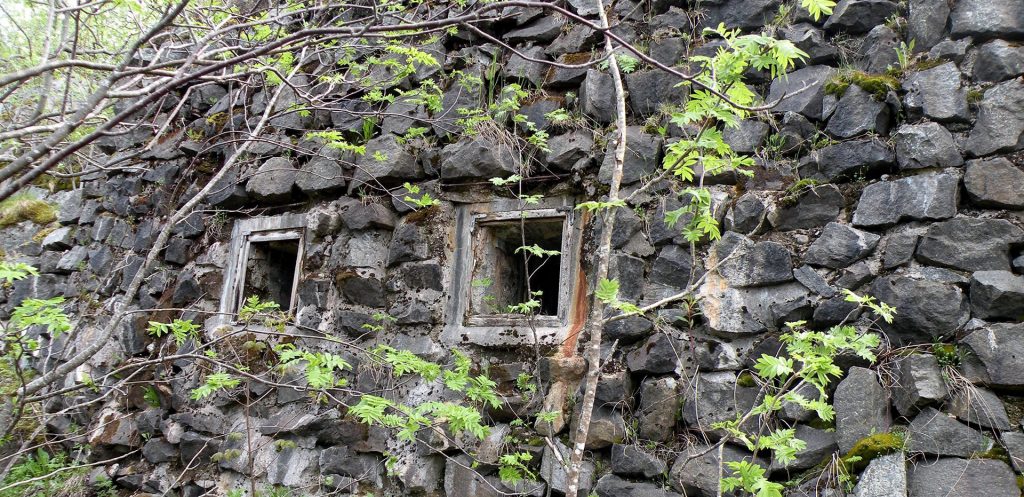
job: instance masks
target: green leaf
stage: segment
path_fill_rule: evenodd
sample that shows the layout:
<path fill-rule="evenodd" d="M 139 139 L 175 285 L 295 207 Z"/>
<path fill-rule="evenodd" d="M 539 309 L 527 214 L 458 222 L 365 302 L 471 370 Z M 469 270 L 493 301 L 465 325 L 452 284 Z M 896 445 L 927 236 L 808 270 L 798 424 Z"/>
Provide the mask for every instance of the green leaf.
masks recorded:
<path fill-rule="evenodd" d="M 764 354 L 755 362 L 755 368 L 761 377 L 767 379 L 784 378 L 794 372 L 793 365 L 793 360 L 788 358 L 775 357 Z"/>
<path fill-rule="evenodd" d="M 605 278 L 600 281 L 595 292 L 597 298 L 606 304 L 616 302 L 619 289 L 619 284 L 617 280 L 612 280 Z"/>

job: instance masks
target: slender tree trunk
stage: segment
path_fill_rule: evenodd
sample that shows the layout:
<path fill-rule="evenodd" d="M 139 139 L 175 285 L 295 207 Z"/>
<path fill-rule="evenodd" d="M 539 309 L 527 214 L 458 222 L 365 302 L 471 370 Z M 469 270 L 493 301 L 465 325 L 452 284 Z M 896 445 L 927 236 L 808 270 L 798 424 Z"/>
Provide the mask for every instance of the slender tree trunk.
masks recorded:
<path fill-rule="evenodd" d="M 584 355 L 588 363 L 583 399 L 579 406 L 579 412 L 567 474 L 566 497 L 579 497 L 580 475 L 582 467 L 585 446 L 588 436 L 601 367 L 600 354 L 601 349 L 604 306 L 594 295 L 592 299 L 590 313 L 585 328 L 589 337 Z M 623 171 L 623 166 L 626 147 L 626 129 L 625 96 L 621 75 L 614 54 L 614 47 L 610 38 L 605 36 L 605 50 L 609 57 L 609 71 L 612 77 L 615 95 L 617 141 L 614 156 L 613 170 L 608 197 L 609 202 L 618 200 Z M 598 282 L 607 278 L 610 258 L 612 233 L 614 229 L 615 209 L 600 210 L 603 221 L 595 259 L 594 281 Z M 602 0 L 595 0 L 597 4 L 601 26 L 606 29 L 609 25 Z"/>

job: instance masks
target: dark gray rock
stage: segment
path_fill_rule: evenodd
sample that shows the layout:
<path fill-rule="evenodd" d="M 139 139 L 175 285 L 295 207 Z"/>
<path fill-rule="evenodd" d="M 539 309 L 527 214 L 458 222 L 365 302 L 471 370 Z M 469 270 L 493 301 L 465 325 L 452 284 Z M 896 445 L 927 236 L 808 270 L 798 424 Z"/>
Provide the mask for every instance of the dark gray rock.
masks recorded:
<path fill-rule="evenodd" d="M 832 297 L 836 294 L 836 290 L 829 285 L 827 281 L 812 268 L 806 264 L 793 271 L 795 279 L 812 292 L 826 298 Z"/>
<path fill-rule="evenodd" d="M 838 287 L 854 290 L 871 280 L 877 273 L 875 269 L 866 261 L 861 261 L 847 268 L 835 283 Z"/>
<path fill-rule="evenodd" d="M 347 208 L 342 215 L 342 220 L 347 228 L 351 230 L 360 230 L 380 228 L 388 230 L 394 228 L 396 221 L 396 217 L 392 210 L 386 205 L 378 203 L 355 203 Z"/>
<path fill-rule="evenodd" d="M 683 247 L 675 245 L 671 245 L 663 247 L 654 262 L 649 277 L 650 282 L 662 284 L 681 289 L 688 287 L 691 274 L 693 257 L 689 250 Z"/>
<path fill-rule="evenodd" d="M 275 157 L 264 162 L 248 181 L 246 185 L 246 192 L 255 199 L 268 202 L 280 202 L 290 200 L 297 173 L 294 163 L 289 159 L 281 157 Z"/>
<path fill-rule="evenodd" d="M 954 63 L 950 62 L 926 70 L 910 73 L 906 78 L 902 88 L 908 92 L 904 98 L 905 109 L 910 119 L 925 117 L 938 122 L 966 122 L 970 116 L 966 98 L 966 92 L 962 85 L 960 72 Z"/>
<path fill-rule="evenodd" d="M 964 325 L 969 319 L 969 307 L 967 298 L 963 291 L 957 286 L 936 281 L 915 279 L 904 276 L 887 276 L 875 280 L 869 293 L 880 300 L 898 309 L 891 325 L 883 325 L 883 329 L 891 333 L 890 339 L 911 343 L 927 343 L 940 338 L 950 336 Z"/>
<path fill-rule="evenodd" d="M 375 455 L 355 453 L 349 446 L 334 446 L 322 450 L 319 455 L 319 464 L 320 472 L 326 474 L 335 474 L 364 480 L 375 485 L 380 485 L 382 481 L 383 464 Z"/>
<path fill-rule="evenodd" d="M 386 306 L 385 294 L 383 286 L 379 280 L 375 278 L 363 278 L 356 276 L 343 279 L 339 286 L 342 293 L 350 303 L 378 308 Z"/>
<path fill-rule="evenodd" d="M 905 457 L 901 451 L 894 454 L 883 455 L 872 460 L 859 478 L 852 497 L 907 497 L 907 474 Z"/>
<path fill-rule="evenodd" d="M 633 445 L 616 444 L 611 447 L 611 470 L 613 474 L 626 477 L 647 478 L 653 478 L 663 474 L 667 471 L 667 464 L 657 457 Z"/>
<path fill-rule="evenodd" d="M 829 459 L 838 448 L 834 432 L 810 427 L 805 425 L 796 425 L 795 438 L 804 442 L 807 446 L 795 454 L 796 460 L 785 466 L 777 461 L 773 461 L 771 467 L 772 471 L 784 469 L 791 471 L 796 471 L 809 469 Z"/>
<path fill-rule="evenodd" d="M 181 435 L 179 444 L 180 452 L 180 460 L 183 466 L 190 466 L 194 467 L 209 463 L 211 456 L 220 450 L 221 443 L 219 441 L 192 431 L 187 431 Z"/>
<path fill-rule="evenodd" d="M 874 27 L 884 22 L 886 18 L 893 14 L 896 10 L 896 4 L 888 0 L 840 0 L 836 5 L 824 25 L 825 31 L 834 32 L 842 31 L 852 34 L 859 34 L 868 32 Z"/>
<path fill-rule="evenodd" d="M 663 333 L 656 333 L 626 355 L 626 361 L 628 369 L 633 372 L 643 372 L 658 374 L 674 372 L 678 365 L 678 345 L 675 340 Z"/>
<path fill-rule="evenodd" d="M 783 245 L 773 242 L 754 242 L 742 235 L 727 231 L 715 246 L 715 260 L 719 261 L 717 271 L 731 286 L 740 288 L 771 285 L 793 280 L 792 267 L 792 256 Z"/>
<path fill-rule="evenodd" d="M 644 269 L 645 265 L 642 259 L 623 254 L 615 254 L 610 262 L 609 269 L 609 277 L 619 282 L 619 298 L 626 301 L 636 301 L 640 299 L 644 285 Z"/>
<path fill-rule="evenodd" d="M 820 65 L 818 66 L 809 66 L 795 71 L 784 77 L 776 78 L 771 84 L 767 101 L 772 102 L 782 99 L 772 110 L 776 113 L 795 112 L 803 115 L 809 119 L 816 120 L 822 119 L 822 103 L 824 96 L 824 84 L 837 70 L 828 66 Z"/>
<path fill-rule="evenodd" d="M 189 261 L 189 252 L 193 242 L 182 238 L 175 237 L 170 239 L 165 250 L 165 255 L 164 260 L 171 263 L 183 265 Z"/>
<path fill-rule="evenodd" d="M 639 411 L 637 415 L 639 419 L 639 438 L 661 442 L 671 441 L 674 436 L 674 430 L 681 400 L 678 391 L 678 382 L 671 377 L 645 379 L 641 386 Z"/>
<path fill-rule="evenodd" d="M 920 452 L 930 455 L 967 457 L 976 452 L 983 452 L 989 450 L 993 443 L 981 433 L 958 421 L 954 418 L 931 407 L 925 407 L 912 421 L 908 427 L 908 450 L 912 452 Z"/>
<path fill-rule="evenodd" d="M 548 15 L 550 16 L 542 16 L 533 22 L 523 27 L 509 31 L 504 34 L 504 40 L 510 43 L 532 42 L 537 43 L 545 43 L 553 41 L 561 32 L 565 24 L 565 19 L 560 16 Z"/>
<path fill-rule="evenodd" d="M 295 185 L 305 193 L 313 195 L 321 194 L 342 189 L 346 184 L 344 172 L 340 164 L 335 160 L 323 158 L 315 158 L 301 166 L 295 177 Z"/>
<path fill-rule="evenodd" d="M 659 112 L 662 106 L 668 104 L 681 106 L 685 105 L 688 94 L 686 87 L 677 86 L 680 81 L 677 77 L 657 69 L 632 72 L 624 77 L 629 91 L 629 102 L 634 114 L 643 117 L 651 116 Z M 615 108 L 611 108 L 608 112 L 613 112 Z M 668 65 L 675 65 L 676 61 Z"/>
<path fill-rule="evenodd" d="M 985 207 L 1019 209 L 1024 208 L 1024 172 L 1007 159 L 1002 157 L 968 161 L 964 177 L 964 184 L 968 197 L 973 204 Z"/>
<path fill-rule="evenodd" d="M 998 152 L 1007 152 L 1024 148 L 1024 119 L 1019 118 L 1024 112 L 1024 81 L 1018 78 L 1000 83 L 987 90 L 979 106 L 978 116 L 968 138 L 966 152 L 974 156 L 982 156 Z"/>
<path fill-rule="evenodd" d="M 1016 0 L 961 0 L 956 3 L 950 16 L 951 34 L 956 38 L 967 36 L 979 38 L 1011 38 L 1024 36 L 1024 5 Z"/>
<path fill-rule="evenodd" d="M 412 99 L 400 97 L 386 107 L 383 112 L 384 117 L 381 123 L 381 130 L 382 134 L 390 133 L 400 136 L 405 134 L 413 127 L 425 125 L 428 117 L 423 106 Z"/>
<path fill-rule="evenodd" d="M 761 27 L 774 18 L 782 2 L 778 0 L 714 0 L 707 3 L 705 7 L 707 16 L 704 20 L 704 26 L 714 27 L 722 23 L 731 28 L 754 29 Z"/>
<path fill-rule="evenodd" d="M 838 49 L 826 40 L 824 32 L 810 23 L 803 22 L 782 28 L 782 37 L 791 42 L 798 48 L 808 54 L 806 63 L 809 65 L 828 64 L 834 63 L 838 56 Z"/>
<path fill-rule="evenodd" d="M 943 61 L 951 61 L 959 64 L 964 61 L 968 51 L 972 46 L 972 38 L 963 38 L 965 39 L 953 40 L 946 39 L 940 42 L 933 47 L 928 53 L 928 58 Z"/>
<path fill-rule="evenodd" d="M 957 148 L 952 135 L 946 128 L 936 123 L 926 122 L 921 124 L 912 125 L 906 124 L 900 127 L 893 136 L 896 147 L 896 158 L 901 170 L 940 167 L 938 168 L 957 167 L 963 164 L 963 159 Z"/>
<path fill-rule="evenodd" d="M 418 263 L 407 263 L 400 266 L 396 269 L 389 272 L 387 281 L 389 290 L 396 292 L 408 291 L 408 289 L 432 289 L 440 291 L 443 289 L 443 275 L 441 267 L 435 263 Z"/>
<path fill-rule="evenodd" d="M 653 323 L 648 319 L 638 316 L 631 316 L 620 320 L 607 323 L 604 328 L 603 337 L 605 341 L 613 341 L 618 340 L 621 346 L 631 344 L 650 335 L 653 330 Z"/>
<path fill-rule="evenodd" d="M 977 361 L 976 372 L 982 383 L 996 387 L 1014 387 L 1024 384 L 1024 368 L 1020 368 L 1020 358 L 1024 356 L 1024 323 L 989 323 L 975 329 L 960 341 L 969 348 L 968 357 Z"/>
<path fill-rule="evenodd" d="M 580 89 L 580 107 L 583 113 L 593 118 L 600 123 L 611 123 L 615 118 L 616 108 L 614 87 L 612 77 L 608 74 L 596 69 L 589 69 Z"/>
<path fill-rule="evenodd" d="M 836 220 L 845 205 L 846 199 L 836 185 L 823 185 L 814 187 L 801 194 L 793 205 L 784 205 L 768 214 L 768 219 L 777 230 L 785 231 L 801 229 L 811 229 L 821 227 Z"/>
<path fill-rule="evenodd" d="M 681 388 L 683 395 L 682 420 L 691 427 L 697 429 L 706 429 L 713 423 L 734 419 L 739 415 L 745 414 L 754 404 L 758 391 L 758 387 L 738 387 L 736 373 L 730 371 L 705 373 L 685 381 Z"/>
<path fill-rule="evenodd" d="M 44 250 L 64 250 L 69 248 L 75 244 L 75 229 L 70 226 L 63 226 L 52 231 L 43 238 L 41 245 Z"/>
<path fill-rule="evenodd" d="M 760 121 L 748 119 L 740 120 L 737 127 L 727 127 L 722 131 L 723 140 L 731 147 L 734 152 L 745 154 L 752 154 L 759 150 L 769 132 L 770 128 L 767 123 Z"/>
<path fill-rule="evenodd" d="M 616 371 L 614 372 L 601 374 L 595 395 L 598 402 L 616 405 L 627 405 L 632 402 L 633 390 L 632 376 L 626 371 Z"/>
<path fill-rule="evenodd" d="M 88 259 L 88 251 L 87 247 L 81 246 L 75 246 L 61 255 L 53 272 L 59 274 L 67 274 L 72 272 L 84 270 Z"/>
<path fill-rule="evenodd" d="M 634 183 L 647 176 L 653 174 L 660 169 L 661 165 L 663 139 L 659 136 L 646 133 L 641 126 L 628 126 L 627 131 L 627 149 L 624 157 L 622 184 L 626 185 Z M 614 161 L 615 138 L 608 140 L 604 160 L 599 171 L 598 179 L 606 184 L 610 183 Z"/>
<path fill-rule="evenodd" d="M 564 30 L 556 39 L 545 48 L 545 53 L 551 56 L 559 56 L 567 54 L 578 54 L 584 52 L 590 52 L 602 38 L 599 32 L 597 32 L 581 24 L 573 23 L 568 30 Z M 582 63 L 577 60 L 577 64 Z"/>
<path fill-rule="evenodd" d="M 954 395 L 948 409 L 950 413 L 967 423 L 1001 431 L 1011 430 L 1013 426 L 1008 417 L 1004 403 L 993 391 L 984 388 L 972 387 Z"/>
<path fill-rule="evenodd" d="M 652 40 L 649 47 L 651 57 L 658 62 L 668 66 L 673 66 L 679 63 L 685 56 L 687 52 L 687 41 L 679 37 L 665 37 L 667 38 L 655 39 Z"/>
<path fill-rule="evenodd" d="M 1024 74 L 1024 46 L 1013 44 L 1004 40 L 994 40 L 982 45 L 978 48 L 973 69 L 973 80 L 983 82 L 1000 82 Z"/>
<path fill-rule="evenodd" d="M 713 497 L 718 494 L 719 486 L 721 461 L 729 462 L 745 460 L 750 461 L 751 454 L 728 444 L 723 445 L 720 458 L 718 449 L 701 444 L 694 444 L 684 449 L 673 464 L 669 474 L 669 480 L 674 488 L 688 496 L 703 497 Z M 760 461 L 754 461 L 763 467 L 767 469 L 767 465 Z"/>
<path fill-rule="evenodd" d="M 401 223 L 395 230 L 391 239 L 388 254 L 388 266 L 402 262 L 406 262 L 426 260 L 429 257 L 427 241 L 420 227 L 415 223 Z"/>
<path fill-rule="evenodd" d="M 545 70 L 544 86 L 550 88 L 570 88 L 576 90 L 585 77 L 587 71 L 586 67 L 550 67 Z M 573 66 L 586 63 L 591 60 L 590 55 L 582 60 L 580 54 L 563 54 L 556 57 L 555 61 L 562 65 Z"/>
<path fill-rule="evenodd" d="M 758 231 L 762 226 L 766 215 L 767 209 L 763 201 L 756 195 L 748 193 L 741 196 L 735 203 L 726 215 L 725 220 L 725 226 L 727 230 L 745 234 L 752 234 Z"/>
<path fill-rule="evenodd" d="M 1021 320 L 1024 316 L 1024 276 L 1016 275 L 1009 271 L 999 270 L 997 271 L 978 271 L 972 274 L 970 285 L 970 295 L 972 315 L 977 318 L 992 320 Z"/>
<path fill-rule="evenodd" d="M 907 19 L 908 39 L 915 40 L 915 51 L 927 51 L 943 40 L 950 11 L 949 3 L 943 0 L 910 0 Z"/>
<path fill-rule="evenodd" d="M 896 375 L 892 390 L 894 404 L 900 414 L 906 416 L 913 414 L 920 408 L 928 404 L 939 403 L 945 399 L 948 393 L 942 374 L 941 368 L 936 358 L 930 354 L 916 354 L 897 360 L 896 365 Z"/>
<path fill-rule="evenodd" d="M 627 481 L 613 474 L 609 474 L 599 479 L 594 490 L 598 497 L 678 497 L 679 494 L 664 489 L 659 485 L 651 483 L 636 483 Z"/>
<path fill-rule="evenodd" d="M 887 431 L 891 422 L 888 412 L 888 396 L 886 391 L 878 382 L 874 371 L 858 367 L 851 367 L 845 378 L 838 384 L 834 397 L 834 402 L 837 444 L 841 452 L 845 453 L 851 449 L 856 442 L 871 434 Z"/>
<path fill-rule="evenodd" d="M 391 134 L 383 134 L 366 143 L 366 153 L 358 159 L 352 186 L 375 182 L 379 182 L 387 186 L 399 184 L 405 181 L 413 181 L 423 178 L 423 170 L 416 157 L 403 144 L 399 143 L 397 137 Z M 460 146 L 457 144 L 447 146 L 444 150 Z"/>
<path fill-rule="evenodd" d="M 496 143 L 481 137 L 465 139 L 445 147 L 442 151 L 440 172 L 442 180 L 461 179 L 475 179 L 485 181 L 494 177 L 504 177 L 517 172 L 514 162 L 508 152 L 504 150 Z"/>
<path fill-rule="evenodd" d="M 615 223 L 611 242 L 613 248 L 619 249 L 626 245 L 642 228 L 642 221 L 636 213 L 631 209 L 618 209 L 615 213 Z"/>
<path fill-rule="evenodd" d="M 408 465 L 404 473 L 399 476 L 406 490 L 415 495 L 428 495 L 437 492 L 443 484 L 443 475 L 447 459 L 442 455 L 429 455 L 425 456 L 418 456 L 415 464 Z M 350 489 L 357 490 L 356 480 Z"/>
<path fill-rule="evenodd" d="M 589 450 L 603 449 L 615 444 L 622 443 L 626 434 L 625 422 L 621 412 L 607 406 L 595 406 L 592 412 L 590 425 L 585 446 Z M 578 419 L 575 415 L 569 431 L 576 432 L 575 424 Z"/>
<path fill-rule="evenodd" d="M 579 164 L 586 165 L 590 160 L 594 145 L 593 133 L 587 130 L 574 130 L 569 132 L 551 137 L 548 141 L 549 150 L 546 156 L 546 160 L 551 167 L 563 171 L 569 171 Z"/>
<path fill-rule="evenodd" d="M 555 456 L 553 449 L 549 446 L 545 446 L 540 469 L 538 473 L 541 479 L 546 482 L 551 489 L 564 494 L 566 489 L 567 479 L 566 471 L 564 467 Z M 594 464 L 589 461 L 584 461 L 580 473 L 580 493 L 588 493 L 592 489 L 595 470 Z M 448 485 L 448 473 L 453 470 L 450 462 L 446 470 L 446 495 L 464 495 L 471 496 L 476 494 L 466 493 L 465 489 L 470 488 L 462 485 Z M 554 444 L 561 456 L 561 460 L 568 461 L 572 452 L 561 441 L 556 439 Z M 475 471 L 467 469 L 461 472 L 476 474 Z M 478 494 L 485 495 L 498 497 L 498 494 Z"/>
<path fill-rule="evenodd" d="M 549 67 L 540 62 L 534 62 L 523 58 L 516 54 L 511 54 L 508 61 L 502 68 L 504 73 L 507 78 L 525 79 L 531 83 L 536 87 L 541 87 L 548 72 Z M 544 61 L 548 59 L 542 47 L 536 46 L 530 46 L 518 50 L 520 53 L 532 59 Z M 454 89 L 449 91 L 457 92 L 461 90 Z"/>
<path fill-rule="evenodd" d="M 1010 270 L 1010 246 L 1024 243 L 1024 231 L 1006 220 L 959 217 L 951 220 L 932 224 L 919 241 L 916 256 L 919 261 L 934 265 L 967 271 L 996 270 Z"/>
<path fill-rule="evenodd" d="M 942 458 L 931 462 L 923 461 L 911 466 L 908 479 L 909 497 L 923 497 L 940 495 L 946 497 L 977 497 L 979 489 L 984 489 L 984 495 L 988 497 L 1017 497 L 1020 492 L 1016 485 L 1015 475 L 1007 464 L 999 460 L 987 459 Z"/>
<path fill-rule="evenodd" d="M 1024 468 L 1024 433 L 1015 432 L 1006 432 L 1001 434 L 1000 438 L 1010 457 L 1010 461 L 1014 469 L 1019 472 Z"/>
<path fill-rule="evenodd" d="M 154 464 L 163 463 L 178 459 L 178 452 L 176 447 L 163 438 L 152 438 L 145 443 L 142 448 L 142 455 L 147 462 Z"/>
<path fill-rule="evenodd" d="M 370 105 L 360 99 L 345 99 L 332 105 L 330 113 L 331 124 L 334 129 L 356 133 L 361 132 L 364 117 L 366 113 L 371 111 Z"/>
<path fill-rule="evenodd" d="M 870 254 L 878 244 L 881 237 L 875 234 L 859 230 L 846 225 L 832 222 L 826 225 L 821 235 L 808 249 L 804 256 L 804 263 L 836 269 L 846 267 Z"/>
<path fill-rule="evenodd" d="M 827 182 L 834 182 L 857 176 L 864 176 L 886 171 L 896 164 L 895 153 L 886 143 L 876 138 L 867 138 L 842 142 L 821 149 L 811 153 L 800 162 L 799 171 L 801 177 Z"/>
<path fill-rule="evenodd" d="M 810 294 L 807 288 L 796 282 L 773 286 L 748 288 L 731 288 L 722 280 L 712 279 L 701 287 L 699 305 L 711 331 L 722 336 L 728 336 L 759 333 L 766 331 L 777 331 L 785 322 L 809 318 L 812 311 L 810 305 Z"/>
<path fill-rule="evenodd" d="M 957 204 L 959 199 L 959 188 L 960 178 L 954 174 L 930 173 L 900 179 L 893 181 L 881 181 L 865 187 L 851 221 L 855 226 L 868 227 L 890 226 L 904 220 L 937 220 L 950 218 L 956 215 Z"/>
<path fill-rule="evenodd" d="M 883 101 L 876 100 L 871 94 L 856 85 L 850 85 L 838 102 L 835 112 L 829 120 L 825 132 L 839 138 L 849 138 L 871 132 L 883 135 L 888 134 L 890 127 L 890 113 L 889 106 Z"/>
<path fill-rule="evenodd" d="M 794 112 L 785 112 L 781 120 L 781 125 L 777 133 L 781 138 L 782 145 L 781 150 L 785 153 L 789 154 L 796 153 L 812 145 L 812 139 L 818 131 L 815 125 L 802 115 Z"/>

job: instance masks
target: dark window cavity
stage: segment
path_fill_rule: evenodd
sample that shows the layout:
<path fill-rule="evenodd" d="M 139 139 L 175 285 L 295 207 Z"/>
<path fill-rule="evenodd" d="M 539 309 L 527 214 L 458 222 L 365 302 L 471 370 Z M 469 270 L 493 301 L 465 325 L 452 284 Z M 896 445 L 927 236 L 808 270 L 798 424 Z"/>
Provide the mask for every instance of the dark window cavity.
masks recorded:
<path fill-rule="evenodd" d="M 540 292 L 535 298 L 541 305 L 535 314 L 549 316 L 558 315 L 560 290 L 561 252 L 563 244 L 564 218 L 552 218 L 481 223 L 477 227 L 474 246 L 477 250 L 473 279 L 472 314 L 480 315 L 509 313 L 509 307 L 531 300 L 531 293 Z M 525 246 L 538 246 L 545 250 L 559 252 L 559 255 L 537 256 L 520 249 Z"/>

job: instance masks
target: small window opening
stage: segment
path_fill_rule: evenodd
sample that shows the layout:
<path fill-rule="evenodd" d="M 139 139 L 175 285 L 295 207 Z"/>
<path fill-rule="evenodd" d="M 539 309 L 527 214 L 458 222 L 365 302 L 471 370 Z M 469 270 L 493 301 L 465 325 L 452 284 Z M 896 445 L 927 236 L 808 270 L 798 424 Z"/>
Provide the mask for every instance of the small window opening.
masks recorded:
<path fill-rule="evenodd" d="M 561 252 L 564 218 L 552 219 L 528 219 L 523 224 L 520 220 L 486 223 L 479 224 L 476 235 L 478 242 L 473 245 L 478 249 L 472 284 L 472 314 L 508 314 L 510 307 L 529 301 L 531 292 L 542 292 L 535 298 L 541 303 L 535 314 L 549 316 L 558 315 L 561 271 L 561 255 L 536 256 L 531 254 L 527 260 L 519 247 L 536 245 L 545 250 Z"/>
<path fill-rule="evenodd" d="M 289 240 L 257 242 L 250 243 L 248 260 L 246 262 L 246 276 L 243 289 L 242 299 L 255 295 L 263 301 L 272 301 L 278 303 L 283 310 L 288 310 L 291 304 L 299 247 L 297 239 Z"/>
<path fill-rule="evenodd" d="M 236 297 L 236 310 L 241 308 L 248 297 L 257 296 L 264 302 L 271 301 L 278 303 L 282 311 L 291 312 L 295 304 L 295 294 L 301 257 L 301 232 L 289 230 L 276 232 L 254 233 L 248 236 L 244 245 L 244 264 Z"/>

